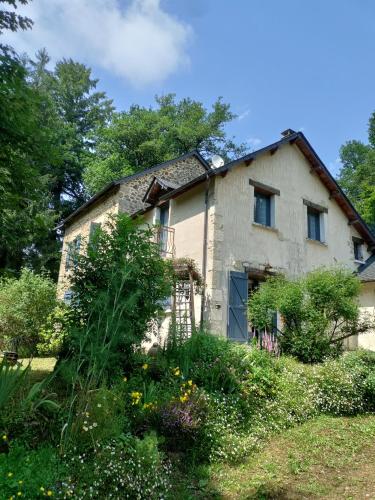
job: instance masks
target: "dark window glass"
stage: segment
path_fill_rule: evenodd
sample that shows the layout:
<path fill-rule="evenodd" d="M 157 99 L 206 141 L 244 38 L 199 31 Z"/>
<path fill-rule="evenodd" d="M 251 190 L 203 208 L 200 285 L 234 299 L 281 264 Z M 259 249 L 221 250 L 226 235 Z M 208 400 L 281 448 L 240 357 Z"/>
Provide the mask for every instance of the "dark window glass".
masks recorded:
<path fill-rule="evenodd" d="M 271 195 L 263 194 L 265 193 L 255 192 L 254 222 L 267 226 L 271 226 Z"/>
<path fill-rule="evenodd" d="M 169 213 L 169 203 L 166 203 L 160 207 L 160 213 L 159 222 L 161 226 L 166 226 L 168 225 Z"/>
<path fill-rule="evenodd" d="M 308 238 L 314 240 L 321 241 L 320 220 L 320 212 L 312 208 L 308 207 L 307 209 L 308 227 Z"/>
<path fill-rule="evenodd" d="M 64 299 L 63 299 L 65 303 L 69 305 L 70 304 L 73 297 L 73 292 L 70 290 L 69 290 L 64 293 Z"/>
<path fill-rule="evenodd" d="M 355 240 L 353 242 L 354 248 L 354 252 L 355 260 L 362 261 L 363 261 L 363 257 L 362 242 Z"/>
<path fill-rule="evenodd" d="M 70 269 L 72 265 L 76 265 L 77 263 L 77 258 L 79 254 L 81 241 L 81 237 L 79 234 L 72 242 L 68 243 L 65 266 L 66 270 Z"/>

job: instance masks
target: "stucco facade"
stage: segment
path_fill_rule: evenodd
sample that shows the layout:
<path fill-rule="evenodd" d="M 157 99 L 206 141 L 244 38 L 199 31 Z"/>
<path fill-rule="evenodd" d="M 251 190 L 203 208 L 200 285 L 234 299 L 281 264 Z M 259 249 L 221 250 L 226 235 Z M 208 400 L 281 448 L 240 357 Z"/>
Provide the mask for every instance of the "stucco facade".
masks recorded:
<path fill-rule="evenodd" d="M 152 225 L 158 221 L 162 207 L 168 207 L 168 218 L 164 222 L 173 238 L 173 257 L 188 257 L 195 261 L 205 280 L 204 300 L 200 295 L 195 298 L 195 316 L 197 323 L 202 318 L 209 329 L 216 334 L 226 336 L 229 330 L 230 290 L 230 274 L 237 271 L 251 280 L 252 272 L 264 277 L 270 274 L 282 273 L 290 277 L 300 276 L 320 266 L 344 265 L 356 272 L 360 263 L 355 259 L 353 238 L 361 242 L 363 262 L 370 256 L 375 240 L 331 177 L 327 183 L 312 165 L 304 147 L 311 147 L 301 132 L 292 135 L 249 156 L 216 170 L 210 169 L 198 154 L 190 154 L 115 183 L 108 192 L 70 219 L 66 225 L 59 281 L 59 297 L 67 289 L 69 275 L 65 269 L 65 253 L 68 245 L 79 234 L 87 239 L 92 222 L 104 222 L 109 214 L 121 212 L 137 215 L 141 213 L 146 224 Z M 270 200 L 270 220 L 266 225 L 255 222 L 255 194 L 267 192 Z M 365 311 L 375 313 L 375 288 L 363 286 L 360 302 Z M 145 195 L 156 176 L 170 186 L 158 199 L 150 201 Z M 308 210 L 318 213 L 321 238 L 308 238 Z M 351 345 L 375 348 L 375 334 L 350 340 Z M 163 337 L 168 329 L 169 310 L 160 330 Z M 298 145 L 296 139 L 303 142 Z"/>
<path fill-rule="evenodd" d="M 243 271 L 245 262 L 254 270 L 282 273 L 290 277 L 301 275 L 319 266 L 346 265 L 354 271 L 358 266 L 354 258 L 352 236 L 360 237 L 334 199 L 330 199 L 330 194 L 317 175 L 312 172 L 309 164 L 296 146 L 287 144 L 281 147 L 272 155 L 266 153 L 258 158 L 248 166 L 240 164 L 228 172 L 225 177 L 215 176 L 214 207 L 211 222 L 213 226 L 213 250 L 209 267 L 208 294 L 210 307 L 207 313 L 213 330 L 224 335 L 227 329 L 228 311 L 228 273 L 232 270 Z M 254 222 L 254 186 L 248 181 L 256 181 L 281 192 L 274 196 L 274 227 L 263 226 Z M 325 215 L 325 243 L 307 239 L 307 213 L 304 199 L 328 209 Z M 364 258 L 370 255 L 364 247 Z"/>

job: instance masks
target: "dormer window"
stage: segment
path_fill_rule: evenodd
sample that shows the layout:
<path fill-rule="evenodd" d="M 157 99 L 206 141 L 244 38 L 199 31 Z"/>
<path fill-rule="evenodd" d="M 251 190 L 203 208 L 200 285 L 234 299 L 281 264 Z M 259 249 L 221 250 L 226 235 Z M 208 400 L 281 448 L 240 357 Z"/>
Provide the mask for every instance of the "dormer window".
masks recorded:
<path fill-rule="evenodd" d="M 363 246 L 363 240 L 362 240 L 358 238 L 353 238 L 353 243 L 354 257 L 356 261 L 362 262 L 364 261 Z"/>

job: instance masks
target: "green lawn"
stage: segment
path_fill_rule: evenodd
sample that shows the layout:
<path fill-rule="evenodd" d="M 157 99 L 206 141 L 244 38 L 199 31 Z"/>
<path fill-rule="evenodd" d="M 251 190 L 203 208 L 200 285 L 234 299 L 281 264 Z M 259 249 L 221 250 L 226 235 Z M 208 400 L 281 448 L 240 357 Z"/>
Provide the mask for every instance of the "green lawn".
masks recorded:
<path fill-rule="evenodd" d="M 350 418 L 322 417 L 290 430 L 270 440 L 263 451 L 251 457 L 244 463 L 234 466 L 216 466 L 211 469 L 209 488 L 212 498 L 237 499 L 293 499 L 316 498 L 343 499 L 375 499 L 375 416 L 361 416 Z"/>
<path fill-rule="evenodd" d="M 33 382 L 36 382 L 41 380 L 52 371 L 54 367 L 56 362 L 56 358 L 51 357 L 47 358 L 31 358 L 31 372 L 30 377 Z M 20 362 L 25 366 L 30 362 L 30 358 L 20 359 Z"/>

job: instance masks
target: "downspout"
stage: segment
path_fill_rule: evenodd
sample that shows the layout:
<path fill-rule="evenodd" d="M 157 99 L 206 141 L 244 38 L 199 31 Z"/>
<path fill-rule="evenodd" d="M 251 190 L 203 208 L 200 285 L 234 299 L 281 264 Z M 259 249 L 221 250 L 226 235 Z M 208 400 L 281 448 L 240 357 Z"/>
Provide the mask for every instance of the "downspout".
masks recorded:
<path fill-rule="evenodd" d="M 203 235 L 203 252 L 202 267 L 203 287 L 201 303 L 200 324 L 200 328 L 203 328 L 204 317 L 204 313 L 206 298 L 206 290 L 207 258 L 207 254 L 208 250 L 207 246 L 208 234 L 208 204 L 209 196 L 210 180 L 210 176 L 209 172 L 206 172 L 205 204 L 204 224 Z"/>

